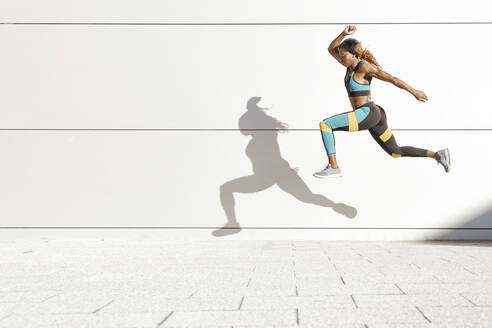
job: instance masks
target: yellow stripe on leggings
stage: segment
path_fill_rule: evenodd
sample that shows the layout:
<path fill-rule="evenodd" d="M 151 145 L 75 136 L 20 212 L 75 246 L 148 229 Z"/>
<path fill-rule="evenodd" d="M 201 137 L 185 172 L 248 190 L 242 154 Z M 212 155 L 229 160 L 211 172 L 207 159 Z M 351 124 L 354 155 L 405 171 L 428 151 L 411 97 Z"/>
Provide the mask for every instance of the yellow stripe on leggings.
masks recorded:
<path fill-rule="evenodd" d="M 385 142 L 390 139 L 391 135 L 392 137 L 392 133 L 391 131 L 388 127 L 385 132 L 382 134 L 381 134 L 379 138 L 384 142 Z"/>
<path fill-rule="evenodd" d="M 349 129 L 349 131 L 358 131 L 359 129 L 359 128 L 355 113 L 354 111 L 348 113 Z"/>
<path fill-rule="evenodd" d="M 328 132 L 332 133 L 332 129 L 328 127 L 324 121 L 321 121 L 320 123 L 320 127 L 321 131 Z"/>
<path fill-rule="evenodd" d="M 399 154 L 392 153 L 392 157 L 397 158 L 398 158 L 402 156 Z"/>

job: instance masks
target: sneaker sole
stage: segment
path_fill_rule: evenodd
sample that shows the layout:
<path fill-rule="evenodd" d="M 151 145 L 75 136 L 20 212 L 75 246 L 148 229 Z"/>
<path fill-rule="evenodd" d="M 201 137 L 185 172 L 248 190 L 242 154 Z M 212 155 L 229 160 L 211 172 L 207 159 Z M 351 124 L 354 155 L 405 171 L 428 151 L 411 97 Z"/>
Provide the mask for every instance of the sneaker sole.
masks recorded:
<path fill-rule="evenodd" d="M 325 176 L 316 175 L 314 172 L 313 176 L 319 178 L 323 179 L 330 178 L 336 178 L 344 176 L 341 174 L 336 174 Z"/>
<path fill-rule="evenodd" d="M 450 154 L 448 149 L 444 149 L 446 150 L 444 151 L 447 159 L 448 160 L 447 163 L 448 161 L 448 166 L 447 170 L 444 170 L 448 173 L 450 170 L 451 165 Z"/>

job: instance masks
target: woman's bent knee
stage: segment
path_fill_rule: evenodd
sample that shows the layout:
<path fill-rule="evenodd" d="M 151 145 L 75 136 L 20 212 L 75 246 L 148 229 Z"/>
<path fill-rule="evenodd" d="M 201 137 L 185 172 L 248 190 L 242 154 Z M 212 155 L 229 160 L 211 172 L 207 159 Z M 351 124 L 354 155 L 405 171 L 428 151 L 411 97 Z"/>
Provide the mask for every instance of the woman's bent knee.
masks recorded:
<path fill-rule="evenodd" d="M 320 130 L 326 132 L 332 132 L 332 130 L 325 122 L 325 120 L 319 123 Z"/>

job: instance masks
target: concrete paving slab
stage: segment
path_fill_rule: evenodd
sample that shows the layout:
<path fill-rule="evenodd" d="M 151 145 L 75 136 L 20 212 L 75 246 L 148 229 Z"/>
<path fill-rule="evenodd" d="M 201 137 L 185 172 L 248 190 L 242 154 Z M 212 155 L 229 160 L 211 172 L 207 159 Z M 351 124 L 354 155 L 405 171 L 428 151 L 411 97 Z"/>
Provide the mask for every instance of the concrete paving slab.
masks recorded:
<path fill-rule="evenodd" d="M 272 310 L 270 311 L 222 311 L 200 312 L 175 312 L 159 327 L 180 327 L 194 325 L 198 324 L 203 325 L 215 325 L 220 326 L 231 325 L 229 326 L 243 325 L 250 326 L 250 325 L 286 327 L 297 327 L 296 315 L 296 311 L 292 310 Z"/>

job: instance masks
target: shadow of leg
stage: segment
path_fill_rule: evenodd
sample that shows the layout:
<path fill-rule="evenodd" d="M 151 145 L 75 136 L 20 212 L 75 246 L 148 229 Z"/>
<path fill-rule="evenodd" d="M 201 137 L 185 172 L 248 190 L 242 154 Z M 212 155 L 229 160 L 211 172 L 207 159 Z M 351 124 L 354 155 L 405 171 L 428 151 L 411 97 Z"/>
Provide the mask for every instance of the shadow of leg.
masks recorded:
<path fill-rule="evenodd" d="M 220 188 L 220 201 L 227 218 L 227 223 L 220 229 L 214 230 L 211 234 L 217 237 L 239 233 L 242 230 L 236 218 L 235 207 L 235 201 L 233 195 L 234 192 L 245 193 L 251 193 L 260 191 L 266 189 L 274 184 L 270 177 L 253 174 L 255 175 L 247 176 L 235 179 L 225 183 Z"/>
<path fill-rule="evenodd" d="M 290 168 L 280 175 L 277 184 L 280 188 L 293 196 L 297 199 L 303 202 L 331 208 L 336 212 L 350 218 L 354 218 L 357 214 L 357 208 L 341 203 L 335 203 L 331 200 L 320 194 L 313 194 L 312 192 L 303 180 L 302 180 L 294 169 Z"/>

